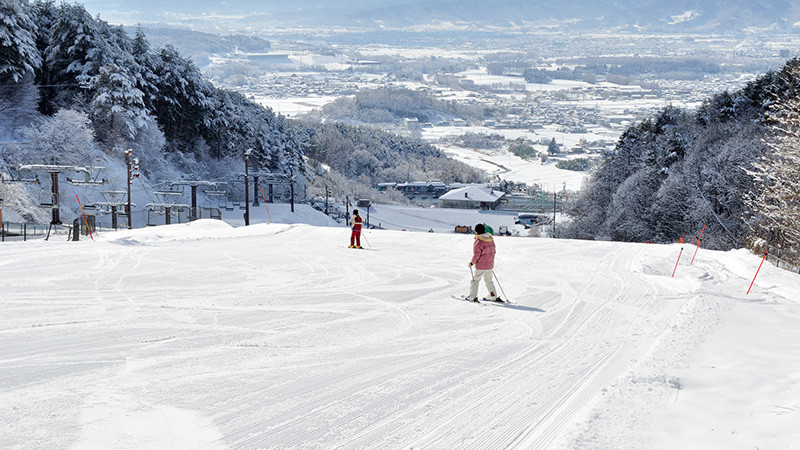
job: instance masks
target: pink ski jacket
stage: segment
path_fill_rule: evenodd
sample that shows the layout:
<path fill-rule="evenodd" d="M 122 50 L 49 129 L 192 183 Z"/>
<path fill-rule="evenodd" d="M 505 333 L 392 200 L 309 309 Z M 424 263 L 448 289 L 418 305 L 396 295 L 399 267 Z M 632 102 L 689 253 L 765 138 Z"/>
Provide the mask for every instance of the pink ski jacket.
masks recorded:
<path fill-rule="evenodd" d="M 492 235 L 487 233 L 476 236 L 473 246 L 473 256 L 471 261 L 478 270 L 488 270 L 493 269 L 496 250 Z"/>

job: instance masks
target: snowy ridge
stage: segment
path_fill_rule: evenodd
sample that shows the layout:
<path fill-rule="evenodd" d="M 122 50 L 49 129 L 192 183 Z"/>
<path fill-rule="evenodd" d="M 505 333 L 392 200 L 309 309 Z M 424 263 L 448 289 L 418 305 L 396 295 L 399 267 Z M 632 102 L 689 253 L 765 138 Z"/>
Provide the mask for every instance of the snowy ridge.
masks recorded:
<path fill-rule="evenodd" d="M 347 249 L 348 228 L 268 224 L 234 228 L 219 222 L 200 222 L 104 234 L 95 241 L 3 243 L 0 264 L 3 318 L 0 328 L 1 447 L 208 448 L 752 448 L 788 448 L 800 438 L 794 425 L 800 417 L 800 303 L 799 278 L 765 264 L 749 297 L 744 294 L 760 259 L 743 251 L 714 252 L 701 249 L 691 267 L 686 251 L 673 279 L 671 275 L 680 246 L 497 237 L 496 276 L 513 305 L 483 308 L 450 299 L 468 287 L 472 237 L 447 233 L 417 233 L 377 230 L 365 231 L 372 251 Z"/>

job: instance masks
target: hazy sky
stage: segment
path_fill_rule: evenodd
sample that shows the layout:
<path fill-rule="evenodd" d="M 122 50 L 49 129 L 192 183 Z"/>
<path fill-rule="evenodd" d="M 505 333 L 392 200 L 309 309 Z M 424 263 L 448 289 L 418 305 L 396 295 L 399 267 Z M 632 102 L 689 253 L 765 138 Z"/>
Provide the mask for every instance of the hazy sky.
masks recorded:
<path fill-rule="evenodd" d="M 236 26 L 238 20 L 250 15 L 248 28 L 261 25 L 266 27 L 331 25 L 338 26 L 376 26 L 401 27 L 439 22 L 481 23 L 504 27 L 533 23 L 546 26 L 556 25 L 574 28 L 600 28 L 608 30 L 687 32 L 741 32 L 745 29 L 797 32 L 794 23 L 800 23 L 800 3 L 787 0 L 577 0 L 566 2 L 559 0 L 369 0 L 233 0 L 220 1 L 200 0 L 193 1 L 177 0 L 83 0 L 83 4 L 90 13 L 112 23 L 132 24 L 143 23 L 196 24 L 227 20 L 226 26 Z"/>

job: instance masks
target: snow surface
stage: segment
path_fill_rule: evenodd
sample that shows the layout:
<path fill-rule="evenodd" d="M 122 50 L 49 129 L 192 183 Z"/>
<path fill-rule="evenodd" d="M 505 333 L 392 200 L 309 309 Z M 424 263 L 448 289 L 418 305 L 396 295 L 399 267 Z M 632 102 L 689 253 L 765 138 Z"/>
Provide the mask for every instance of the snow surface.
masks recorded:
<path fill-rule="evenodd" d="M 367 250 L 347 250 L 348 228 L 281 223 L 234 227 L 222 221 L 202 220 L 191 223 L 103 233 L 94 240 L 7 242 L 0 245 L 0 448 L 525 448 L 684 448 L 794 448 L 800 439 L 800 283 L 798 277 L 765 263 L 750 295 L 744 295 L 761 259 L 744 251 L 716 252 L 700 249 L 692 266 L 693 247 L 686 245 L 674 279 L 671 275 L 681 246 L 497 237 L 496 279 L 512 305 L 472 304 L 450 298 L 467 291 L 472 236 L 370 229 Z M 277 223 L 288 213 L 275 211 L 272 219 Z"/>
<path fill-rule="evenodd" d="M 442 146 L 448 157 L 455 159 L 473 167 L 484 170 L 491 175 L 496 175 L 507 181 L 537 184 L 546 192 L 559 192 L 564 189 L 576 191 L 582 187 L 589 172 L 582 172 L 558 169 L 554 164 L 543 164 L 537 160 L 527 160 L 519 157 L 505 150 L 487 151 L 482 151 L 453 146 Z"/>

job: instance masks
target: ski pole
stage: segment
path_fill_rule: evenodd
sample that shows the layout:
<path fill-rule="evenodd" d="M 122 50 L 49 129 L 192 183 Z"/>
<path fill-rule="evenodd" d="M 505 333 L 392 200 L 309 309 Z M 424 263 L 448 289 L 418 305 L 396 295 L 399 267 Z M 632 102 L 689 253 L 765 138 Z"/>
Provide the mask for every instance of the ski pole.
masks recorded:
<path fill-rule="evenodd" d="M 470 264 L 469 267 L 471 273 L 471 277 L 473 282 L 475 281 L 474 274 L 472 267 L 472 264 Z"/>
<path fill-rule="evenodd" d="M 359 231 L 360 236 L 364 238 L 366 244 L 370 247 L 371 247 L 371 245 L 366 237 L 366 236 L 367 235 L 360 230 Z"/>
<path fill-rule="evenodd" d="M 507 301 L 510 301 L 506 294 L 505 293 L 494 270 L 492 270 L 492 274 L 493 274 L 497 283 L 500 288 L 500 289 Z"/>

